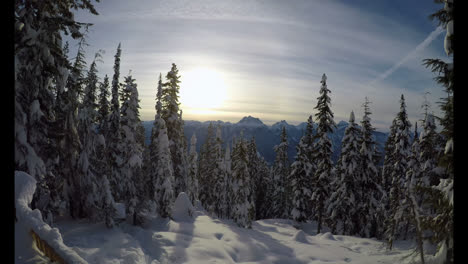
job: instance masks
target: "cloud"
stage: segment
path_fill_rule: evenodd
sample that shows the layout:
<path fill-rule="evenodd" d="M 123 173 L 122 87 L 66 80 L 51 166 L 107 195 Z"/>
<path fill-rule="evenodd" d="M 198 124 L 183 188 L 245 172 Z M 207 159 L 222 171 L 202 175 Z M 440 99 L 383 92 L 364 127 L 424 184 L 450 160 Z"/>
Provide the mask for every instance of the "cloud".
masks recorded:
<path fill-rule="evenodd" d="M 389 16 L 336 1 L 294 1 L 294 6 L 287 1 L 220 1 L 214 0 L 192 1 L 184 0 L 166 1 L 140 0 L 137 5 L 131 1 L 104 1 L 95 5 L 101 16 L 77 15 L 78 20 L 95 23 L 90 33 L 88 41 L 93 49 L 105 48 L 104 64 L 100 66 L 100 74 L 112 76 L 113 58 L 118 42 L 122 42 L 121 75 L 127 74 L 130 68 L 138 84 L 142 120 L 154 119 L 154 99 L 157 79 L 161 71 L 164 77 L 173 61 L 177 64 L 181 74 L 197 67 L 213 68 L 223 73 L 226 79 L 230 97 L 223 110 L 229 113 L 229 118 L 240 120 L 243 114 L 242 109 L 248 109 L 251 113 L 263 114 L 263 119 L 274 120 L 284 110 L 290 120 L 306 120 L 309 114 L 313 113 L 320 86 L 320 78 L 323 73 L 327 73 L 335 120 L 348 119 L 350 110 L 354 110 L 358 120 L 360 115 L 360 107 L 366 95 L 373 101 L 373 120 L 383 127 L 390 123 L 399 107 L 398 102 L 401 93 L 405 93 L 412 116 L 417 116 L 423 91 L 428 90 L 437 98 L 439 94 L 435 84 L 431 85 L 432 74 L 419 63 L 421 56 L 434 57 L 436 53 L 430 44 L 439 35 L 433 32 L 427 37 L 427 32 Z M 401 58 L 408 50 L 412 51 L 396 63 L 394 58 Z M 184 116 L 190 116 L 190 109 L 184 109 Z M 228 104 L 235 101 L 244 103 L 240 109 L 238 104 Z"/>

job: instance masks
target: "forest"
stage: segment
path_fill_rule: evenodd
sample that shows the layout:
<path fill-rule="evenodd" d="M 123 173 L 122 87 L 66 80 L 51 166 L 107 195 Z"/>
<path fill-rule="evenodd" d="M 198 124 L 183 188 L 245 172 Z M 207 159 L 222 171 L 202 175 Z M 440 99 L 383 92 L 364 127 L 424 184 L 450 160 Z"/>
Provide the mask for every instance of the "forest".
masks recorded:
<path fill-rule="evenodd" d="M 287 154 L 288 136 L 283 127 L 279 144 L 274 147 L 276 156 L 273 164 L 269 165 L 258 152 L 254 138 L 247 138 L 241 133 L 231 142 L 222 142 L 221 127 L 209 125 L 207 138 L 198 153 L 195 147 L 197 139 L 194 134 L 188 143 L 184 135 L 184 121 L 179 101 L 180 77 L 178 66 L 173 62 L 166 73 L 154 73 L 155 114 L 149 146 L 146 142 L 141 119 L 137 82 L 131 74 L 120 76 L 120 59 L 126 53 L 117 42 L 112 75 L 98 78 L 98 64 L 102 54 L 96 53 L 90 66 L 85 63 L 86 29 L 92 25 L 74 21 L 73 10 L 80 9 L 99 15 L 91 0 L 37 1 L 15 1 L 15 92 L 14 113 L 15 171 L 24 171 L 38 182 L 30 207 L 41 211 L 43 221 L 53 227 L 55 218 L 66 215 L 76 219 L 87 219 L 93 222 L 104 222 L 109 229 L 119 225 L 117 218 L 119 204 L 124 205 L 128 223 L 139 227 L 150 221 L 152 215 L 170 219 L 175 199 L 184 191 L 193 205 L 200 204 L 210 216 L 232 220 L 237 226 L 249 229 L 254 221 L 274 218 L 294 220 L 296 229 L 311 221 L 317 223 L 317 234 L 327 228 L 334 234 L 378 239 L 386 242 L 387 249 L 392 250 L 394 240 L 414 239 L 417 243 L 416 251 L 424 264 L 424 244 L 430 243 L 446 254 L 446 263 L 453 263 L 453 186 L 454 182 L 453 149 L 453 99 L 454 85 L 453 64 L 436 59 L 426 59 L 423 64 L 434 72 L 434 79 L 447 94 L 439 103 L 443 116 L 435 116 L 424 107 L 420 128 L 408 120 L 404 94 L 398 95 L 401 103 L 394 108 L 400 110 L 392 122 L 384 153 L 378 153 L 373 135 L 371 101 L 365 96 L 361 106 L 365 114 L 358 123 L 353 111 L 349 115 L 349 123 L 341 144 L 341 155 L 336 163 L 331 160 L 332 148 L 328 134 L 336 126 L 331 105 L 331 98 L 326 75 L 309 86 L 316 87 L 317 104 L 307 120 L 307 127 L 296 148 L 297 154 L 291 163 Z M 450 2 L 435 1 L 446 4 L 432 18 L 447 29 L 444 47 L 448 55 L 453 55 L 453 9 Z M 68 42 L 63 42 L 64 34 L 79 42 L 77 53 L 70 59 Z"/>

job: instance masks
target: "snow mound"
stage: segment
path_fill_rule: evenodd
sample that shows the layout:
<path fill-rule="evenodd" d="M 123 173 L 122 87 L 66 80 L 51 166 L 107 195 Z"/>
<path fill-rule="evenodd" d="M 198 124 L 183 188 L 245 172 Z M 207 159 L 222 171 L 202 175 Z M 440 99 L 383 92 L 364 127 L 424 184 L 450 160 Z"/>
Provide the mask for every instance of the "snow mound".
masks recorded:
<path fill-rule="evenodd" d="M 26 173 L 21 171 L 15 171 L 15 211 L 18 221 L 15 225 L 21 226 L 24 231 L 28 232 L 33 231 L 51 247 L 52 247 L 57 254 L 64 259 L 66 263 L 88 263 L 75 252 L 64 244 L 61 234 L 57 228 L 52 228 L 43 221 L 41 213 L 38 209 L 32 210 L 29 206 L 33 196 L 36 186 L 36 181 L 33 177 Z M 32 246 L 32 237 L 29 244 L 23 244 L 25 248 L 15 248 L 15 256 L 22 255 L 22 252 L 30 252 L 29 246 Z M 23 235 L 23 241 L 26 241 Z"/>
<path fill-rule="evenodd" d="M 307 239 L 306 234 L 303 230 L 299 230 L 293 237 L 293 240 L 299 242 L 308 244 L 309 243 Z"/>
<path fill-rule="evenodd" d="M 191 203 L 186 193 L 184 192 L 180 192 L 176 200 L 172 209 L 172 217 L 175 221 L 182 222 L 188 222 L 193 221 L 193 216 L 194 208 Z"/>
<path fill-rule="evenodd" d="M 327 232 L 325 233 L 321 235 L 320 234 L 320 239 L 325 240 L 331 240 L 336 241 L 336 238 L 329 232 Z"/>

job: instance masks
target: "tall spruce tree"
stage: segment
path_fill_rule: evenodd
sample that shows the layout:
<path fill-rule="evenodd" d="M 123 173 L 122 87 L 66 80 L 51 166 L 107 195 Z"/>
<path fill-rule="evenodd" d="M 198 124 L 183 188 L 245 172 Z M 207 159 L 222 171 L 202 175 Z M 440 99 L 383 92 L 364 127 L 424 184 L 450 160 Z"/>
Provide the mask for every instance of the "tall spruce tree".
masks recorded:
<path fill-rule="evenodd" d="M 441 98 L 440 107 L 444 116 L 438 118 L 442 128 L 442 133 L 445 143 L 444 152 L 439 156 L 438 161 L 439 165 L 444 171 L 437 186 L 427 189 L 426 192 L 429 196 L 427 200 L 435 211 L 434 215 L 428 218 L 423 224 L 434 233 L 431 240 L 439 245 L 439 253 L 445 256 L 445 263 L 453 263 L 454 259 L 453 234 L 454 229 L 453 224 L 453 194 L 454 172 L 454 144 L 455 140 L 454 129 L 454 96 L 455 92 L 454 77 L 454 65 L 452 57 L 455 52 L 454 39 L 454 0 L 435 0 L 434 2 L 445 6 L 429 16 L 430 19 L 437 21 L 438 25 L 446 28 L 446 34 L 444 42 L 444 48 L 449 60 L 448 62 L 440 59 L 427 59 L 423 60 L 425 66 L 430 68 L 437 75 L 435 79 L 437 83 L 443 86 L 447 94 L 447 98 Z"/>
<path fill-rule="evenodd" d="M 313 220 L 318 221 L 317 233 L 320 233 L 326 208 L 325 202 L 330 193 L 329 187 L 331 179 L 331 174 L 333 163 L 331 159 L 332 151 L 332 143 L 327 133 L 331 133 L 336 126 L 333 117 L 333 113 L 330 108 L 331 99 L 327 94 L 331 92 L 327 87 L 326 80 L 328 79 L 324 73 L 321 80 L 322 85 L 320 91 L 320 97 L 316 98 L 318 99 L 317 105 L 314 109 L 318 111 L 315 115 L 318 125 L 316 137 L 317 139 L 315 147 L 314 147 L 316 155 L 314 157 L 317 163 L 317 168 L 312 179 L 313 192 L 312 197 L 313 213 L 314 211 Z"/>
<path fill-rule="evenodd" d="M 156 103 L 155 105 L 156 113 L 151 134 L 151 141 L 149 147 L 149 162 L 147 171 L 150 175 L 151 186 L 150 191 L 153 198 L 156 203 L 158 214 L 163 217 L 169 217 L 171 210 L 171 205 L 175 198 L 173 187 L 174 183 L 173 171 L 168 138 L 165 122 L 161 117 L 162 109 L 162 94 L 163 84 L 161 74 L 159 78 L 156 97 Z"/>
<path fill-rule="evenodd" d="M 213 123 L 212 125 L 211 121 L 207 129 L 207 136 L 205 141 L 201 148 L 200 154 L 199 167 L 199 185 L 200 183 L 199 196 L 200 200 L 203 206 L 209 213 L 213 213 L 214 209 L 214 200 L 212 191 L 213 181 L 214 180 L 212 176 L 214 173 L 216 158 L 216 153 L 215 148 L 216 144 L 215 139 L 215 133 Z"/>
<path fill-rule="evenodd" d="M 290 168 L 289 161 L 287 153 L 288 147 L 288 143 L 286 130 L 284 126 L 283 126 L 281 134 L 280 144 L 274 147 L 274 151 L 276 152 L 276 156 L 272 171 L 273 184 L 272 203 L 272 217 L 279 218 L 284 218 L 289 216 L 288 205 L 288 200 L 287 187 L 289 183 L 287 182 Z"/>
<path fill-rule="evenodd" d="M 63 187 L 62 175 L 59 171 L 58 147 L 64 136 L 63 129 L 65 120 L 64 115 L 60 115 L 53 109 L 58 109 L 56 97 L 63 99 L 70 69 L 70 63 L 62 46 L 63 34 L 70 34 L 73 39 L 78 40 L 84 37 L 83 29 L 90 25 L 75 21 L 71 8 L 87 10 L 94 15 L 98 14 L 90 0 L 77 1 L 79 0 L 55 1 L 46 0 L 44 1 L 16 1 L 14 14 L 15 24 L 15 62 L 14 67 L 15 89 L 15 170 L 25 171 L 35 178 L 38 182 L 32 206 L 41 210 L 45 221 L 52 223 L 52 214 L 57 212 L 57 205 L 60 201 Z"/>
<path fill-rule="evenodd" d="M 98 105 L 97 128 L 100 134 L 104 135 L 106 137 L 109 133 L 109 125 L 108 121 L 110 110 L 110 103 L 108 99 L 109 95 L 109 79 L 107 75 L 107 73 L 104 78 L 102 84 L 101 82 L 99 86 Z"/>
<path fill-rule="evenodd" d="M 115 53 L 114 72 L 112 82 L 111 93 L 112 97 L 111 102 L 111 111 L 109 117 L 109 133 L 106 138 L 108 140 L 107 145 L 107 149 L 109 157 L 110 179 L 111 188 L 115 199 L 120 202 L 122 199 L 122 195 L 123 191 L 121 183 L 121 168 L 123 165 L 122 151 L 119 145 L 121 141 L 120 124 L 120 115 L 121 115 L 119 98 L 120 90 L 120 82 L 119 84 L 120 69 L 121 43 L 118 44 L 116 55 Z"/>
<path fill-rule="evenodd" d="M 248 169 L 248 156 L 247 143 L 243 138 L 242 131 L 241 136 L 233 150 L 232 163 L 232 192 L 233 196 L 231 206 L 232 204 L 232 218 L 240 227 L 250 228 L 255 214 L 254 202 L 249 199 L 253 190 L 251 183 L 250 175 Z"/>
<path fill-rule="evenodd" d="M 371 114 L 369 106 L 370 102 L 366 96 L 363 106 L 364 108 L 364 114 L 361 125 L 360 156 L 361 154 L 359 167 L 361 183 L 360 187 L 362 191 L 361 216 L 359 225 L 362 227 L 360 235 L 368 237 L 380 237 L 383 232 L 383 225 L 379 224 L 385 219 L 384 213 L 385 209 L 382 203 L 380 202 L 384 194 L 384 190 L 382 189 L 381 182 L 375 161 L 379 159 L 379 156 L 376 149 L 376 144 L 372 134 L 375 130 L 370 123 L 371 120 L 370 115 Z"/>
<path fill-rule="evenodd" d="M 123 201 L 125 201 L 127 212 L 134 217 L 133 222 L 135 225 L 138 202 L 144 201 L 144 192 L 140 192 L 137 190 L 142 190 L 144 186 L 142 179 L 142 156 L 143 150 L 141 145 L 137 140 L 138 126 L 141 122 L 139 116 L 139 103 L 137 85 L 131 75 L 125 77 L 121 100 L 122 101 L 120 125 L 121 140 L 120 149 L 122 150 L 123 156 L 122 154 L 123 161 L 121 169 L 121 183 L 123 192 L 121 193 Z"/>
<path fill-rule="evenodd" d="M 231 204 L 232 198 L 232 166 L 231 153 L 229 143 L 226 147 L 225 151 L 224 160 L 225 175 L 224 184 L 224 194 L 223 198 L 224 202 L 225 205 L 223 214 L 225 218 L 230 218 L 231 216 L 232 202 Z"/>
<path fill-rule="evenodd" d="M 213 213 L 219 217 L 223 217 L 223 213 L 226 206 L 224 198 L 224 188 L 226 175 L 225 174 L 226 172 L 224 160 L 224 152 L 222 147 L 223 143 L 221 137 L 221 127 L 218 123 L 216 130 L 216 135 L 214 149 L 214 164 L 213 174 L 209 176 L 212 180 L 212 186 L 210 184 L 213 209 Z"/>
<path fill-rule="evenodd" d="M 392 167 L 392 185 L 390 191 L 390 213 L 386 227 L 386 237 L 390 251 L 393 245 L 393 241 L 402 234 L 404 222 L 402 218 L 403 216 L 403 212 L 399 206 L 403 199 L 404 198 L 405 188 L 406 173 L 408 169 L 408 162 L 411 154 L 410 152 L 411 148 L 410 135 L 409 130 L 411 126 L 407 116 L 405 100 L 403 95 L 401 95 L 400 106 L 400 111 L 397 115 L 396 120 L 396 131 L 394 139 L 393 138 L 394 149 L 393 153 L 394 163 Z"/>
<path fill-rule="evenodd" d="M 361 213 L 361 205 L 366 202 L 363 199 L 362 180 L 360 172 L 360 150 L 361 132 L 356 125 L 355 120 L 354 112 L 351 112 L 348 126 L 345 131 L 345 134 L 342 141 L 342 149 L 341 154 L 336 166 L 336 176 L 331 183 L 332 188 L 334 189 L 327 201 L 329 205 L 326 213 L 329 217 L 328 222 L 333 231 L 336 230 L 338 222 L 342 222 L 342 234 L 347 235 L 354 235 L 359 234 L 361 226 L 360 225 L 361 218 L 364 217 Z"/>
<path fill-rule="evenodd" d="M 175 194 L 177 197 L 178 193 L 186 191 L 187 173 L 187 155 L 185 137 L 183 131 L 183 125 L 182 114 L 179 108 L 180 104 L 178 100 L 180 78 L 176 64 L 173 63 L 171 69 L 166 76 L 167 82 L 164 84 L 162 94 L 162 111 L 161 116 L 165 121 L 167 127 L 170 146 L 172 163 L 174 167 L 173 170 L 175 181 L 174 186 Z"/>
<path fill-rule="evenodd" d="M 115 209 L 114 200 L 111 193 L 107 176 L 107 167 L 105 161 L 105 143 L 104 136 L 97 133 L 96 128 L 98 115 L 96 99 L 96 93 L 98 81 L 96 64 L 96 60 L 100 58 L 100 53 L 97 53 L 94 60 L 91 65 L 85 82 L 86 84 L 84 91 L 83 101 L 79 108 L 78 122 L 78 128 L 81 138 L 82 146 L 79 159 L 77 164 L 82 178 L 80 182 L 82 191 L 81 196 L 83 209 L 81 209 L 84 216 L 93 220 L 105 220 L 106 226 L 113 227 L 113 218 L 116 213 Z"/>
<path fill-rule="evenodd" d="M 79 103 L 78 99 L 83 92 L 83 87 L 85 83 L 84 69 L 85 65 L 84 52 L 85 40 L 83 37 L 79 43 L 77 54 L 66 85 L 67 89 L 63 112 L 64 116 L 64 137 L 60 143 L 61 147 L 59 153 L 63 162 L 62 177 L 66 180 L 65 190 L 70 213 L 73 218 L 77 218 L 86 217 L 83 210 L 82 197 L 84 192 L 81 180 L 83 176 L 82 171 L 78 169 L 78 161 L 82 145 L 78 131 L 78 111 Z"/>
<path fill-rule="evenodd" d="M 199 200 L 198 195 L 199 191 L 198 172 L 198 154 L 196 150 L 196 145 L 197 139 L 195 133 L 191 136 L 190 147 L 188 158 L 188 165 L 189 163 L 188 172 L 188 180 L 187 189 L 189 197 L 194 205 L 196 200 Z M 225 193 L 225 190 L 223 190 L 223 193 Z"/>
<path fill-rule="evenodd" d="M 298 222 L 306 222 L 306 221 L 310 215 L 310 205 L 312 192 L 312 188 L 310 180 L 312 172 L 312 165 L 309 158 L 308 152 L 311 142 L 311 132 L 312 127 L 308 125 L 305 135 L 301 139 L 297 147 L 296 146 L 297 152 L 296 158 L 291 167 L 290 178 L 292 182 L 292 208 L 291 215 L 294 220 Z"/>

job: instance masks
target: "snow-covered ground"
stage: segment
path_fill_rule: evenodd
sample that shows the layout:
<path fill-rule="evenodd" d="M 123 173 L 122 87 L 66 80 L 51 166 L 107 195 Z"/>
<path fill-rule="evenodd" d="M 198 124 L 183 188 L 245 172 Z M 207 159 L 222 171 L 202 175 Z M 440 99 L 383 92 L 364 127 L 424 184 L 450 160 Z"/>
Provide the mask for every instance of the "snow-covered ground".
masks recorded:
<path fill-rule="evenodd" d="M 200 211 L 194 211 L 194 221 L 177 222 L 166 219 L 156 219 L 143 228 L 124 223 L 113 229 L 106 229 L 103 223 L 91 224 L 84 221 L 61 220 L 57 224 L 62 234 L 65 244 L 76 251 L 81 257 L 91 263 L 204 263 L 283 263 L 287 264 L 306 263 L 402 263 L 402 258 L 412 252 L 413 244 L 407 241 L 398 241 L 394 250 L 386 251 L 385 246 L 380 240 L 334 235 L 327 233 L 317 235 L 310 230 L 315 230 L 315 224 L 308 224 L 303 227 L 304 231 L 295 228 L 292 221 L 281 219 L 272 219 L 257 221 L 253 223 L 252 229 L 239 228 L 231 222 L 212 218 Z"/>
<path fill-rule="evenodd" d="M 147 263 L 151 264 L 164 263 L 280 263 L 288 264 L 305 263 L 408 263 L 410 258 L 402 259 L 413 251 L 414 243 L 409 241 L 396 241 L 393 251 L 387 251 L 383 242 L 371 239 L 334 235 L 328 232 L 316 234 L 316 223 L 305 224 L 298 230 L 293 221 L 282 219 L 268 219 L 254 222 L 251 229 L 239 228 L 233 222 L 209 217 L 200 205 L 192 206 L 184 193 L 179 194 L 172 212 L 174 220 L 153 217 L 141 227 L 124 222 L 112 229 L 107 229 L 103 223 L 90 223 L 86 220 L 57 219 L 55 229 L 42 222 L 39 211 L 30 209 L 27 205 L 31 199 L 35 188 L 35 182 L 30 176 L 23 173 L 15 173 L 16 212 L 18 220 L 15 224 L 15 263 L 50 263 L 34 245 L 29 231 L 33 229 L 66 259 L 70 263 Z"/>

